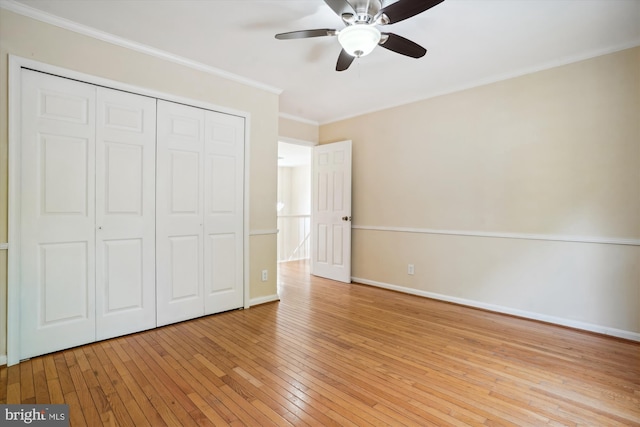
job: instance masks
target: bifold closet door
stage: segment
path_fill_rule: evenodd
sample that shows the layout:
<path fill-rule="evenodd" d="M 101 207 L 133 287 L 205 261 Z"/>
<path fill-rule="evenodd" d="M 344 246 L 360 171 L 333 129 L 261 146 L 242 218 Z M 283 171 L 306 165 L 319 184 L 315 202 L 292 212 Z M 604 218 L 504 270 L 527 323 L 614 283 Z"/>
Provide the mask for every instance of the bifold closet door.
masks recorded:
<path fill-rule="evenodd" d="M 157 322 L 159 326 L 204 315 L 203 258 L 203 235 L 204 231 L 203 214 L 204 118 L 206 113 L 201 109 L 159 100 L 158 104 L 157 147 L 157 210 L 156 214 L 157 312 Z"/>
<path fill-rule="evenodd" d="M 26 358 L 153 327 L 155 323 L 155 100 L 29 70 L 22 70 L 21 100 L 20 265 L 20 359 Z"/>
<path fill-rule="evenodd" d="M 204 258 L 205 314 L 216 313 L 242 307 L 244 300 L 243 248 L 244 164 L 244 118 L 206 110 L 205 119 L 205 174 L 204 191 L 205 197 L 204 220 Z"/>
<path fill-rule="evenodd" d="M 95 306 L 95 132 L 96 90 L 93 86 L 28 70 L 22 70 L 21 121 L 20 256 L 20 359 L 26 358 L 94 341 L 96 332 Z"/>
<path fill-rule="evenodd" d="M 244 165 L 244 118 L 163 101 L 158 101 L 157 204 L 157 312 L 158 326 L 200 316 L 242 307 L 244 302 L 243 249 Z"/>
<path fill-rule="evenodd" d="M 155 167 L 156 141 L 156 99 L 105 88 L 97 88 L 96 151 L 96 268 L 96 338 L 100 340 L 156 327 L 155 267 Z"/>

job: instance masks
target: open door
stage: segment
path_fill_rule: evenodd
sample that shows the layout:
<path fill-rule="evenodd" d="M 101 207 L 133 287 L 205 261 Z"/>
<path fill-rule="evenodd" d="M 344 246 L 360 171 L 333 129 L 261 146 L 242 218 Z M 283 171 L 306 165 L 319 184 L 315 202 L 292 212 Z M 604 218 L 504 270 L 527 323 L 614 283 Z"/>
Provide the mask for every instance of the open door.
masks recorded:
<path fill-rule="evenodd" d="M 347 283 L 351 283 L 351 158 L 352 146 L 351 141 L 343 141 L 314 147 L 313 161 L 312 211 L 311 262 L 311 274 Z"/>

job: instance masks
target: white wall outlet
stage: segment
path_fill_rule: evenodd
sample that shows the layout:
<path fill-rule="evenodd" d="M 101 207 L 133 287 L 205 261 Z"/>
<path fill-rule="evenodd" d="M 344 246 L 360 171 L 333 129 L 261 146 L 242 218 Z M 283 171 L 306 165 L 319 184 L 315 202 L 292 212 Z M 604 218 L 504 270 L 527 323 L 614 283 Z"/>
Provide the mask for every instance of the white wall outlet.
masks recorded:
<path fill-rule="evenodd" d="M 264 282 L 268 280 L 268 270 L 264 269 L 266 270 L 262 270 L 261 275 L 261 280 Z"/>
<path fill-rule="evenodd" d="M 412 264 L 408 264 L 407 273 L 410 275 L 414 275 L 414 265 Z"/>

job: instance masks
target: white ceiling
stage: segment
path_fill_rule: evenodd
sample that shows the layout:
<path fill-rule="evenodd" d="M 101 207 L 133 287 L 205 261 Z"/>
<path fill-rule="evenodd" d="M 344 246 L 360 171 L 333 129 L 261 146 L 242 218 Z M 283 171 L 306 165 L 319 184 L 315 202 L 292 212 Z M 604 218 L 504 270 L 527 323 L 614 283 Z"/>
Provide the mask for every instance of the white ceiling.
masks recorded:
<path fill-rule="evenodd" d="M 408 20 L 384 27 L 384 31 L 392 32 L 410 39 L 427 48 L 428 54 L 420 59 L 408 58 L 379 47 L 369 56 L 359 59 L 345 72 L 334 71 L 340 48 L 336 37 L 276 41 L 275 33 L 306 29 L 343 27 L 341 19 L 321 0 L 0 0 L 5 7 L 27 11 L 42 17 L 40 11 L 140 44 L 282 90 L 279 109 L 283 113 L 322 124 L 336 120 L 555 66 L 634 46 L 640 45 L 640 0 L 446 0 L 439 5 Z"/>

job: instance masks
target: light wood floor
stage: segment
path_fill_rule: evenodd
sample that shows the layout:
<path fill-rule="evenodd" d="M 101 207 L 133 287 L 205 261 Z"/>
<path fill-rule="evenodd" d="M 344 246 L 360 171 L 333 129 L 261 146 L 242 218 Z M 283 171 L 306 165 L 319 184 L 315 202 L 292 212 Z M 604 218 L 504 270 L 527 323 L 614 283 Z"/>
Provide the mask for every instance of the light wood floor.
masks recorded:
<path fill-rule="evenodd" d="M 282 266 L 279 279 L 281 301 L 212 316 L 35 358 L 10 368 L 0 367 L 0 403 L 69 403 L 72 426 L 128 425 L 132 426 L 231 425 L 265 426 L 270 425 L 396 425 L 487 425 L 640 426 L 640 344 L 476 310 L 356 284 L 350 285 L 309 277 L 306 263 L 293 262 Z"/>

